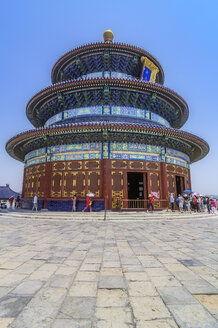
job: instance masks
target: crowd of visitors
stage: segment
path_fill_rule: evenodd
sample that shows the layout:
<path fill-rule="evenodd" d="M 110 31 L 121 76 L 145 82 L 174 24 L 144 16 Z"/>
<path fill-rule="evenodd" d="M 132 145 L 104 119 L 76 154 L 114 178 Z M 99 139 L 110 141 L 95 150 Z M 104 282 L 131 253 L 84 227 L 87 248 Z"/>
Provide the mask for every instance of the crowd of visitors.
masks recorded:
<path fill-rule="evenodd" d="M 172 212 L 173 211 L 175 210 L 175 203 L 177 208 L 180 212 L 182 212 L 187 211 L 191 213 L 194 212 L 206 212 L 210 213 L 215 214 L 218 208 L 218 202 L 216 199 L 212 199 L 208 196 L 204 196 L 196 195 L 195 193 L 183 194 L 179 194 L 175 202 L 174 196 L 171 192 L 170 199 L 170 203 Z"/>

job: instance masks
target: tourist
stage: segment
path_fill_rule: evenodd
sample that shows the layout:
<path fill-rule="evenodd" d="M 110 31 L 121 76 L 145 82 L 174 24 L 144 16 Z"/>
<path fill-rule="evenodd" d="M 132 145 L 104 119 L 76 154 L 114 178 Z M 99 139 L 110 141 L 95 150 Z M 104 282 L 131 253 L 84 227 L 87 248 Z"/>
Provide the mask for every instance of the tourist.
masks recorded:
<path fill-rule="evenodd" d="M 92 202 L 89 196 L 87 196 L 86 199 L 86 207 L 81 211 L 84 212 L 89 206 L 90 212 L 92 211 L 91 208 Z"/>
<path fill-rule="evenodd" d="M 176 200 L 177 209 L 179 210 L 179 197 L 177 197 Z"/>
<path fill-rule="evenodd" d="M 192 213 L 191 202 L 192 198 L 190 197 L 189 196 L 187 203 L 187 208 L 188 206 L 187 210 L 191 213 Z"/>
<path fill-rule="evenodd" d="M 206 210 L 207 201 L 206 197 L 203 197 L 202 201 L 203 211 L 204 213 Z"/>
<path fill-rule="evenodd" d="M 172 192 L 170 195 L 170 198 L 171 210 L 174 211 L 174 195 Z"/>
<path fill-rule="evenodd" d="M 20 207 L 20 196 L 18 195 L 15 202 L 15 207 L 18 208 Z"/>
<path fill-rule="evenodd" d="M 12 195 L 9 199 L 10 207 L 11 210 L 12 208 L 12 206 L 14 201 L 14 197 Z"/>
<path fill-rule="evenodd" d="M 216 202 L 213 198 L 213 200 L 211 200 L 211 212 L 210 210 L 211 214 L 215 214 L 216 212 Z"/>
<path fill-rule="evenodd" d="M 32 212 L 35 208 L 36 212 L 38 209 L 38 197 L 36 193 L 33 199 L 33 203 Z"/>
<path fill-rule="evenodd" d="M 210 200 L 208 196 L 207 199 L 207 210 L 209 214 L 210 212 L 210 208 L 211 208 L 210 204 Z"/>
<path fill-rule="evenodd" d="M 201 198 L 199 195 L 197 198 L 197 212 L 201 212 Z"/>
<path fill-rule="evenodd" d="M 197 210 L 197 199 L 195 195 L 194 196 L 192 200 L 193 202 L 193 209 L 195 213 Z"/>
<path fill-rule="evenodd" d="M 183 212 L 184 200 L 182 196 L 182 195 L 179 194 L 178 198 L 179 200 L 179 210 L 181 214 Z"/>
<path fill-rule="evenodd" d="M 73 204 L 72 211 L 75 212 L 76 212 L 76 205 L 77 199 L 77 195 L 76 193 L 73 197 Z"/>
<path fill-rule="evenodd" d="M 153 214 L 154 209 L 153 204 L 153 202 L 154 196 L 151 194 L 149 194 L 148 204 L 147 211 L 148 213 L 150 208 L 151 208 Z"/>
<path fill-rule="evenodd" d="M 184 208 L 185 212 L 188 211 L 188 201 L 187 197 L 184 197 Z"/>

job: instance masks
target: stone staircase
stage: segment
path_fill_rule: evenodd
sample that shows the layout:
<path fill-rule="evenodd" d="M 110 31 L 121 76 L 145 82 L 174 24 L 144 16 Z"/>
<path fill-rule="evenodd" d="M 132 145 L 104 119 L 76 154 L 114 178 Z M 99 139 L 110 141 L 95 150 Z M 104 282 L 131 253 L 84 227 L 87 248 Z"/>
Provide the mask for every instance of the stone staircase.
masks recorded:
<path fill-rule="evenodd" d="M 198 213 L 188 213 L 186 212 L 180 213 L 177 211 L 173 212 L 169 211 L 158 211 L 153 213 L 144 211 L 145 212 L 110 212 L 112 211 L 93 212 L 89 213 L 89 212 L 63 212 L 42 211 L 36 212 L 21 210 L 11 211 L 0 211 L 0 217 L 10 218 L 14 218 L 33 219 L 58 220 L 88 221 L 92 220 L 97 221 L 131 221 L 162 220 L 185 219 L 189 219 L 210 218 L 215 216 L 218 214 Z"/>

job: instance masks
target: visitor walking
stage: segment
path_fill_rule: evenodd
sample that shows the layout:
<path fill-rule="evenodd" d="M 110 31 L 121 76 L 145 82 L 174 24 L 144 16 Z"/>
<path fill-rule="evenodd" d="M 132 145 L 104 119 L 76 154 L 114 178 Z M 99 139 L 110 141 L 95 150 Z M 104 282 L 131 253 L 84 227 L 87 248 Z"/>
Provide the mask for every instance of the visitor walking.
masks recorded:
<path fill-rule="evenodd" d="M 207 210 L 209 214 L 210 212 L 211 206 L 209 197 L 207 197 Z"/>
<path fill-rule="evenodd" d="M 178 196 L 179 200 L 179 210 L 181 214 L 183 212 L 184 200 L 182 196 L 182 195 L 179 194 L 179 198 Z"/>
<path fill-rule="evenodd" d="M 36 212 L 38 209 L 38 197 L 36 193 L 33 199 L 33 203 L 32 212 L 35 208 Z"/>
<path fill-rule="evenodd" d="M 154 210 L 153 203 L 154 196 L 151 194 L 149 194 L 148 204 L 147 211 L 148 213 L 150 208 L 151 208 L 152 214 Z"/>
<path fill-rule="evenodd" d="M 172 192 L 170 195 L 170 198 L 171 210 L 174 211 L 174 200 L 175 202 L 174 198 L 174 194 Z"/>
<path fill-rule="evenodd" d="M 77 195 L 76 193 L 73 197 L 73 204 L 72 211 L 75 212 L 76 212 L 76 205 L 77 199 Z"/>
<path fill-rule="evenodd" d="M 206 210 L 207 201 L 206 197 L 203 197 L 202 201 L 203 211 L 204 213 Z"/>
<path fill-rule="evenodd" d="M 215 214 L 216 212 L 216 201 L 215 200 L 211 200 L 211 214 Z"/>
<path fill-rule="evenodd" d="M 194 195 L 193 200 L 193 207 L 195 213 L 197 210 L 197 199 Z"/>
<path fill-rule="evenodd" d="M 176 200 L 177 209 L 179 210 L 179 197 L 177 197 Z"/>
<path fill-rule="evenodd" d="M 197 198 L 197 212 L 201 212 L 201 198 L 199 195 Z"/>
<path fill-rule="evenodd" d="M 18 208 L 20 207 L 20 196 L 18 195 L 15 202 L 15 207 Z"/>
<path fill-rule="evenodd" d="M 92 211 L 91 208 L 92 202 L 90 198 L 89 197 L 88 195 L 86 198 L 86 207 L 81 211 L 84 212 L 89 206 L 90 212 Z"/>
<path fill-rule="evenodd" d="M 11 210 L 13 205 L 14 199 L 14 197 L 12 195 L 9 199 L 10 208 Z"/>
<path fill-rule="evenodd" d="M 185 212 L 188 211 L 188 201 L 187 197 L 184 197 L 184 207 L 183 205 Z"/>
<path fill-rule="evenodd" d="M 192 198 L 190 197 L 189 196 L 187 204 L 188 210 L 191 214 L 192 213 L 191 202 Z"/>

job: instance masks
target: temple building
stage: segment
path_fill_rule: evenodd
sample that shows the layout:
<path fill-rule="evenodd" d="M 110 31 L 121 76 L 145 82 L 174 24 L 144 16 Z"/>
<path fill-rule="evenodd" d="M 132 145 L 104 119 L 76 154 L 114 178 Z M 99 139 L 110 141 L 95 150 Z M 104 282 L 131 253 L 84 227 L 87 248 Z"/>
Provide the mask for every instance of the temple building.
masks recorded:
<path fill-rule="evenodd" d="M 30 207 L 34 193 L 38 194 L 40 206 L 52 210 L 72 210 L 72 196 L 77 192 L 78 198 L 78 211 L 83 207 L 86 194 L 90 192 L 95 194 L 93 205 L 94 210 L 116 209 L 118 205 L 124 208 L 137 208 L 144 207 L 147 197 L 152 191 L 159 194 L 159 200 L 154 203 L 157 209 L 165 206 L 170 193 L 177 195 L 187 189 L 191 189 L 190 164 L 203 158 L 209 152 L 209 146 L 204 140 L 180 129 L 188 119 L 189 111 L 187 103 L 181 96 L 164 86 L 164 72 L 159 62 L 145 50 L 126 44 L 113 42 L 113 32 L 107 29 L 104 33 L 104 42 L 92 43 L 76 48 L 62 56 L 55 64 L 51 73 L 52 85 L 37 93 L 27 104 L 26 115 L 35 128 L 17 135 L 7 142 L 6 150 L 12 157 L 24 163 L 24 169 L 22 197 L 26 206 Z"/>

